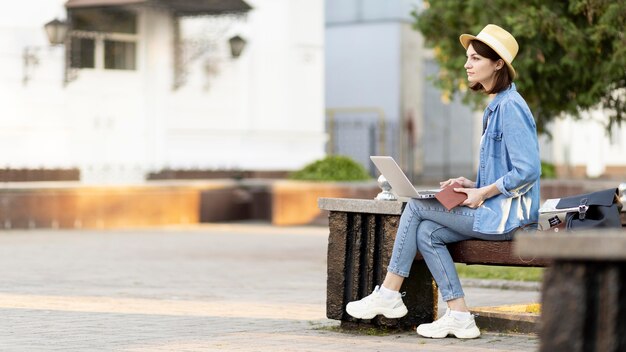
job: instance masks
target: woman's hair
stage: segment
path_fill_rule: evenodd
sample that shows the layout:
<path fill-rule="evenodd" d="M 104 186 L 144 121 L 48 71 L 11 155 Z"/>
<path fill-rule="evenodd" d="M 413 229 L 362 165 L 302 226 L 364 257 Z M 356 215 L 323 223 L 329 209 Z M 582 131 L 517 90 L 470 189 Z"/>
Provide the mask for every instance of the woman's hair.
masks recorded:
<path fill-rule="evenodd" d="M 470 89 L 477 91 L 483 91 L 488 94 L 495 94 L 507 89 L 511 86 L 512 80 L 508 69 L 505 64 L 503 68 L 496 71 L 495 75 L 494 84 L 490 91 L 486 91 L 482 84 L 478 83 L 470 85 Z M 479 55 L 494 61 L 501 60 L 501 57 L 492 49 L 489 46 L 478 40 L 472 40 L 470 43 L 474 49 Z"/>

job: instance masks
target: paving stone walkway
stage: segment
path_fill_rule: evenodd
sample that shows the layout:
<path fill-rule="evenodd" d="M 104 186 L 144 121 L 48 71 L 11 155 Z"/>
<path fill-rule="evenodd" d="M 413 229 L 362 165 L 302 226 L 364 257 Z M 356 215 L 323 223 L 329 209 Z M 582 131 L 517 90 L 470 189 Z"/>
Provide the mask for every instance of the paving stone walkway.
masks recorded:
<path fill-rule="evenodd" d="M 259 224 L 217 224 L 205 226 L 115 231 L 0 231 L 0 351 L 315 351 L 502 351 L 537 351 L 537 336 L 484 333 L 480 339 L 465 341 L 451 338 L 436 340 L 421 338 L 411 332 L 382 335 L 372 335 L 342 332 L 336 322 L 325 318 L 326 255 L 327 229 L 319 227 L 298 227 L 280 228 Z M 466 288 L 468 302 L 474 306 L 537 301 L 539 292 L 473 288 Z"/>

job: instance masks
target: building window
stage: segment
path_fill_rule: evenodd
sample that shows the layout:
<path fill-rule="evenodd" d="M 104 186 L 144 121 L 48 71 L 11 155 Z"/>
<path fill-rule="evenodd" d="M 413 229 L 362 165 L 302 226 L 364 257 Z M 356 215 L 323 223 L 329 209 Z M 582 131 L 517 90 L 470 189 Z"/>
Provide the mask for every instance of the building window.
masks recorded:
<path fill-rule="evenodd" d="M 71 48 L 70 53 L 70 66 L 74 68 L 84 68 L 126 70 L 136 70 L 137 66 L 137 15 L 133 12 L 118 8 L 96 8 L 92 9 L 80 9 L 72 10 L 69 14 L 73 29 L 70 33 Z"/>
<path fill-rule="evenodd" d="M 70 64 L 72 68 L 95 68 L 95 40 L 91 38 L 72 38 L 71 43 L 71 59 Z"/>
<path fill-rule="evenodd" d="M 110 40 L 104 40 L 104 68 L 107 69 L 136 70 L 136 44 L 133 42 L 116 41 Z"/>

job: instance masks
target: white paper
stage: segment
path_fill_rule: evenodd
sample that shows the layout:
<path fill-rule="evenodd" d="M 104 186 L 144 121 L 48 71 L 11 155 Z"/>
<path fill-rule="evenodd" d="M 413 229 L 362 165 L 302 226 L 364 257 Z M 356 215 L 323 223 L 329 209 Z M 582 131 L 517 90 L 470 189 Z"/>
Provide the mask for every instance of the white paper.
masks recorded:
<path fill-rule="evenodd" d="M 539 212 L 540 214 L 555 213 L 569 212 L 574 211 L 578 211 L 579 209 L 578 207 L 564 208 L 557 208 L 557 206 L 561 199 L 559 198 L 557 199 L 550 199 L 546 200 L 542 206 L 540 207 Z"/>

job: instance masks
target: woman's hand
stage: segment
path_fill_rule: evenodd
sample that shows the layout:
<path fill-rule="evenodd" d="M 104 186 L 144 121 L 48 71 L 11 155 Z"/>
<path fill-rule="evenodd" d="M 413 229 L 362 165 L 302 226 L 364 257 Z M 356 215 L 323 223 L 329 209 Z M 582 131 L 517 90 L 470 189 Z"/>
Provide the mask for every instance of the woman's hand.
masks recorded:
<path fill-rule="evenodd" d="M 466 193 L 468 197 L 461 205 L 466 206 L 472 208 L 477 208 L 482 205 L 485 200 L 497 195 L 501 193 L 497 187 L 495 183 L 490 185 L 479 188 L 454 188 L 454 191 L 459 192 Z"/>
<path fill-rule="evenodd" d="M 460 184 L 462 187 L 467 188 L 474 188 L 476 187 L 476 183 L 461 176 L 462 177 L 453 178 L 440 182 L 440 188 L 444 188 L 456 182 Z"/>
<path fill-rule="evenodd" d="M 478 208 L 487 198 L 487 191 L 483 188 L 454 188 L 455 192 L 463 193 L 467 194 L 468 198 L 460 205 L 466 206 L 470 208 Z"/>

